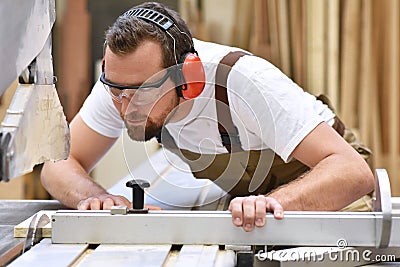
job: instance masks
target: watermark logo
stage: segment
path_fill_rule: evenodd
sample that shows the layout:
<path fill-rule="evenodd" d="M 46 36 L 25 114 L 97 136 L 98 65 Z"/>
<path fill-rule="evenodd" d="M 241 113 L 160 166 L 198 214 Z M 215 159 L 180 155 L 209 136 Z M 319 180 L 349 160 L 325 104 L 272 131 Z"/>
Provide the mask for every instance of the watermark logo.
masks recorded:
<path fill-rule="evenodd" d="M 342 239 L 338 239 L 337 243 L 337 247 L 340 249 L 343 249 L 347 247 L 348 245 L 346 240 L 341 238 Z"/>
<path fill-rule="evenodd" d="M 396 255 L 392 254 L 381 254 L 382 251 L 365 248 L 348 247 L 348 243 L 346 239 L 342 238 L 336 241 L 337 247 L 301 247 L 276 251 L 274 250 L 266 252 L 262 250 L 257 252 L 256 257 L 259 261 L 288 261 L 321 262 L 352 262 L 363 263 L 386 262 L 392 262 L 396 261 Z"/>

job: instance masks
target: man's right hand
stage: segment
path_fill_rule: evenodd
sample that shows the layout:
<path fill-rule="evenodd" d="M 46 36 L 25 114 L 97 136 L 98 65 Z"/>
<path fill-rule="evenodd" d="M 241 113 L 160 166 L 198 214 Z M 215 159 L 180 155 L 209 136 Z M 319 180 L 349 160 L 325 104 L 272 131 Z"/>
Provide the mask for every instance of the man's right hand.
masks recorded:
<path fill-rule="evenodd" d="M 132 204 L 128 199 L 123 196 L 118 196 L 110 194 L 103 194 L 97 196 L 91 197 L 80 201 L 77 206 L 77 209 L 82 210 L 107 210 L 111 209 L 112 206 L 127 206 L 129 209 L 132 208 Z M 161 210 L 161 208 L 159 207 L 148 205 L 143 205 L 147 208 L 151 210 Z"/>
<path fill-rule="evenodd" d="M 112 206 L 127 206 L 129 209 L 132 205 L 131 202 L 126 198 L 122 196 L 118 196 L 109 194 L 103 194 L 96 196 L 87 198 L 80 201 L 77 206 L 77 209 L 82 210 L 107 210 L 111 209 Z"/>

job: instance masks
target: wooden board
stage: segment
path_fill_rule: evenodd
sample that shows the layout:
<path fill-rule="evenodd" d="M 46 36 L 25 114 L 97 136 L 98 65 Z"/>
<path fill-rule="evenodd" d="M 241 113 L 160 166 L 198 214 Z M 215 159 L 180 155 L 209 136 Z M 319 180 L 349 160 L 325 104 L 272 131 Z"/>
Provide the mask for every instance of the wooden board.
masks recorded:
<path fill-rule="evenodd" d="M 28 251 L 8 265 L 8 267 L 25 266 L 68 266 L 76 260 L 85 250 L 89 246 L 86 244 L 52 244 L 50 238 L 45 238 L 38 244 L 33 247 Z"/>
<path fill-rule="evenodd" d="M 0 266 L 4 266 L 13 259 L 17 257 L 21 253 L 24 243 L 24 239 L 22 238 L 14 238 L 13 235 L 13 230 L 12 226 L 4 226 L 0 225 L 0 229 L 1 237 L 0 242 Z"/>
<path fill-rule="evenodd" d="M 339 9 L 340 4 L 339 0 L 330 0 L 326 2 L 327 6 L 327 10 L 326 29 L 327 38 L 326 59 L 326 93 L 331 101 L 336 110 L 339 108 L 339 47 L 339 42 L 340 38 L 339 33 L 340 22 Z"/>
<path fill-rule="evenodd" d="M 290 20 L 289 18 L 290 28 L 290 45 L 292 72 L 292 77 L 296 83 L 305 88 L 306 84 L 305 65 L 305 43 L 306 39 L 305 28 L 305 18 L 304 14 L 305 4 L 303 0 L 299 0 L 295 1 L 289 1 L 289 12 Z"/>
<path fill-rule="evenodd" d="M 341 105 L 340 116 L 346 125 L 347 127 L 354 128 L 356 125 L 356 114 L 357 116 L 356 108 L 357 88 L 359 88 L 359 82 L 358 78 L 360 65 L 360 32 L 359 32 L 361 17 L 361 2 L 358 0 L 352 1 L 345 1 L 343 7 L 341 46 L 341 79 L 340 83 L 341 89 L 341 97 L 340 101 Z"/>
<path fill-rule="evenodd" d="M 325 16 L 324 12 L 326 12 L 325 1 L 317 0 L 310 0 L 306 2 L 306 27 L 307 43 L 306 47 L 307 65 L 307 83 L 306 90 L 315 95 L 318 95 L 324 93 L 326 72 L 325 71 L 326 65 L 324 48 L 325 50 L 325 41 L 324 37 L 325 25 Z"/>
<path fill-rule="evenodd" d="M 281 63 L 280 68 L 287 76 L 292 77 L 291 66 L 290 40 L 289 13 L 288 3 L 285 1 L 276 1 L 277 21 L 278 35 L 279 41 L 278 39 L 279 44 L 280 60 Z"/>
<path fill-rule="evenodd" d="M 17 225 L 14 228 L 14 237 L 19 238 L 25 238 L 31 221 L 35 214 L 30 217 Z M 46 238 L 51 237 L 51 222 L 49 222 L 49 223 L 38 229 L 42 229 L 42 237 Z M 51 220 L 51 215 L 55 213 L 57 211 L 51 210 L 42 210 L 44 211 L 39 211 L 37 214 L 37 218 L 41 218 L 39 217 L 43 215 L 41 214 L 46 214 Z"/>

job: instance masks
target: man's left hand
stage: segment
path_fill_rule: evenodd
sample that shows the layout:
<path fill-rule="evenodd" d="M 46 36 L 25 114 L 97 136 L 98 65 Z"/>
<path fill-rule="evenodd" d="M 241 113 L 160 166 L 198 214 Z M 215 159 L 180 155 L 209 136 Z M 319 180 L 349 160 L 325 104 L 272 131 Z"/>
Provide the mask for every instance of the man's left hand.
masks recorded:
<path fill-rule="evenodd" d="M 259 196 L 237 197 L 230 201 L 229 209 L 232 213 L 232 220 L 234 225 L 243 227 L 243 229 L 247 232 L 254 230 L 254 226 L 261 227 L 265 226 L 266 220 L 266 212 L 269 211 L 273 212 L 275 219 L 283 219 L 283 209 L 280 203 L 276 199 L 260 195 Z"/>

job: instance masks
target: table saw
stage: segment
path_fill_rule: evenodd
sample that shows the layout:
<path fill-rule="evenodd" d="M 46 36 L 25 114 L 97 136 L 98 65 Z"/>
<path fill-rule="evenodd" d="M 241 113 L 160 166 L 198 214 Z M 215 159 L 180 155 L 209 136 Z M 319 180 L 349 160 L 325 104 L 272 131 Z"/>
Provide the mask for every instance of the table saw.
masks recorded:
<path fill-rule="evenodd" d="M 8 266 L 112 266 L 275 266 L 332 265 L 336 266 L 391 265 L 400 263 L 396 262 L 400 257 L 400 198 L 390 197 L 390 186 L 386 170 L 376 170 L 377 186 L 374 212 L 286 212 L 282 221 L 274 220 L 272 214 L 267 214 L 267 225 L 248 233 L 232 224 L 229 212 L 225 211 L 230 196 L 208 180 L 199 180 L 194 178 L 185 164 L 172 155 L 165 156 L 166 151 L 161 150 L 111 188 L 110 192 L 131 198 L 131 189 L 125 186 L 126 182 L 134 178 L 146 178 L 152 185 L 145 190 L 145 203 L 161 206 L 163 211 L 149 211 L 142 213 L 130 212 L 126 208 L 116 207 L 112 210 L 98 211 L 80 211 L 64 209 L 57 201 L 1 201 L 1 213 L 6 215 L 9 224 L 1 226 L 7 237 L 2 237 L 0 250 L 2 254 L 0 263 L 15 258 Z M 40 227 L 51 229 L 44 236 L 20 255 L 20 251 L 26 242 L 26 238 L 16 238 L 12 235 L 13 227 L 40 210 L 49 217 L 49 225 Z M 39 215 L 33 225 L 38 225 Z"/>

